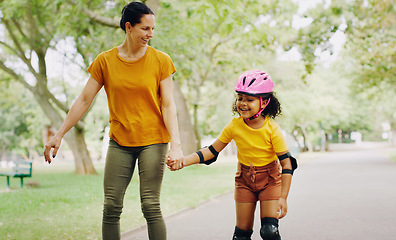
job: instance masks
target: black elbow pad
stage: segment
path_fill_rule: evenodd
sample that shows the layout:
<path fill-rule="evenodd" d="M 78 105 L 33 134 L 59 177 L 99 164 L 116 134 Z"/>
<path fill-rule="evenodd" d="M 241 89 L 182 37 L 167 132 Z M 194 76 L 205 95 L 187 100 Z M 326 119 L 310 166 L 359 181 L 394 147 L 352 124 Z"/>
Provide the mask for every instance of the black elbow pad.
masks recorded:
<path fill-rule="evenodd" d="M 208 165 L 212 164 L 213 163 L 217 160 L 217 157 L 215 157 L 213 158 L 203 162 L 203 164 Z"/>
<path fill-rule="evenodd" d="M 288 157 L 290 158 L 293 171 L 298 168 L 297 159 L 292 156 Z"/>
<path fill-rule="evenodd" d="M 283 159 L 289 158 L 291 162 L 292 167 L 292 171 L 293 171 L 298 168 L 298 166 L 297 159 L 292 156 L 291 156 L 290 152 L 288 152 L 278 157 L 280 161 L 285 160 Z"/>
<path fill-rule="evenodd" d="M 200 159 L 200 162 L 198 163 L 202 164 L 209 165 L 215 162 L 217 159 L 219 153 L 214 149 L 212 145 L 211 146 L 210 144 L 209 149 L 214 156 L 213 158 L 205 161 L 203 156 L 200 150 L 196 152 L 198 155 Z"/>

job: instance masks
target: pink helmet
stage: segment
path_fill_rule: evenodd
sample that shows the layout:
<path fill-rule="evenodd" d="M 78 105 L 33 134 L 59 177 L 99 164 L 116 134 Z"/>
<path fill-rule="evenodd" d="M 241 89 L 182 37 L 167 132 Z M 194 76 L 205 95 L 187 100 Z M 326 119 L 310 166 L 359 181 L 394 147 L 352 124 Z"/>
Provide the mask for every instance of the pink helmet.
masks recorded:
<path fill-rule="evenodd" d="M 270 75 L 263 71 L 259 70 L 252 70 L 244 72 L 240 75 L 236 83 L 235 87 L 235 91 L 239 93 L 242 93 L 250 95 L 258 95 L 273 92 L 274 88 L 274 84 L 271 79 Z"/>
<path fill-rule="evenodd" d="M 260 98 L 260 109 L 258 113 L 246 120 L 252 120 L 260 116 L 261 114 L 268 105 L 271 99 L 269 97 L 265 106 L 263 106 L 263 98 L 259 95 L 269 93 L 274 91 L 274 84 L 271 79 L 270 75 L 263 71 L 259 70 L 251 70 L 245 72 L 239 76 L 235 86 L 235 91 L 239 93 L 251 95 L 258 95 Z"/>

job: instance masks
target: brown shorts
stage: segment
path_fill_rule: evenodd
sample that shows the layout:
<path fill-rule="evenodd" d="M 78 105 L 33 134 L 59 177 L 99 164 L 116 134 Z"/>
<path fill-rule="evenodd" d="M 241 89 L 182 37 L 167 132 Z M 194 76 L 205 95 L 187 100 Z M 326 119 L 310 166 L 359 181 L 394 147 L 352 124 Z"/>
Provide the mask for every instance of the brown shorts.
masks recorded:
<path fill-rule="evenodd" d="M 267 165 L 256 167 L 252 165 L 250 167 L 242 164 L 238 162 L 238 170 L 236 174 L 235 181 L 235 193 L 234 197 L 236 202 L 254 202 L 268 200 L 279 200 L 281 193 L 281 168 L 279 162 L 276 160 Z"/>

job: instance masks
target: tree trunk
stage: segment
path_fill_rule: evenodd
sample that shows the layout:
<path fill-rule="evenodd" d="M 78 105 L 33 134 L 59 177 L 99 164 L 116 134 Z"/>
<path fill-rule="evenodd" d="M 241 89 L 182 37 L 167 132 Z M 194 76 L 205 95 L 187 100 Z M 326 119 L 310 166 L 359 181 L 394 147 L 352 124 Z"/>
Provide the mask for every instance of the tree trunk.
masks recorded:
<path fill-rule="evenodd" d="M 301 146 L 300 142 L 297 137 L 294 133 L 294 131 L 298 130 L 299 127 L 298 126 L 294 126 L 293 130 L 291 135 L 297 144 L 299 149 L 301 150 L 299 151 L 303 151 L 304 150 L 304 146 Z"/>
<path fill-rule="evenodd" d="M 83 131 L 78 130 L 77 128 L 73 127 L 65 136 L 64 138 L 72 152 L 75 160 L 75 173 L 78 174 L 82 175 L 97 174 L 97 173 L 94 167 L 88 150 L 86 145 Z"/>
<path fill-rule="evenodd" d="M 303 137 L 304 141 L 304 148 L 306 148 L 308 152 L 312 152 L 313 150 L 312 145 L 309 140 L 308 138 L 308 134 L 307 134 L 305 126 L 304 127 L 301 123 L 300 125 L 297 126 L 300 127 Z"/>
<path fill-rule="evenodd" d="M 199 131 L 199 127 L 198 112 L 198 104 L 194 104 L 193 106 L 193 110 L 194 126 L 194 130 L 196 137 L 197 140 L 196 145 L 197 148 L 200 149 L 202 145 L 201 144 L 201 136 Z"/>
<path fill-rule="evenodd" d="M 196 136 L 197 142 L 197 149 L 200 149 L 202 145 L 201 142 L 201 135 L 199 129 L 199 124 L 198 113 L 200 98 L 201 93 L 200 88 L 202 86 L 202 82 L 200 85 L 195 86 L 195 91 L 196 93 L 194 98 L 195 98 L 193 106 L 193 115 L 194 127 L 194 131 Z"/>
<path fill-rule="evenodd" d="M 182 149 L 184 154 L 189 154 L 197 150 L 197 142 L 196 137 L 187 105 L 184 97 L 179 86 L 178 81 L 175 81 L 174 88 L 174 99 L 176 104 L 178 120 L 179 132 L 182 145 Z"/>

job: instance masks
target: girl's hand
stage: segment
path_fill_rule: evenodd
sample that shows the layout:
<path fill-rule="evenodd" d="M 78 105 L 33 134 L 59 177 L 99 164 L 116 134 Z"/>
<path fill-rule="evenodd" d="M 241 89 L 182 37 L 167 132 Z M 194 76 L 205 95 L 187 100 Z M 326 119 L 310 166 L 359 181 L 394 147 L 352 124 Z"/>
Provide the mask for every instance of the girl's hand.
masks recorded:
<path fill-rule="evenodd" d="M 285 215 L 286 217 L 287 211 L 287 203 L 285 198 L 280 198 L 279 200 L 278 207 L 277 211 L 279 215 L 278 214 L 278 219 L 280 219 L 284 217 Z"/>

